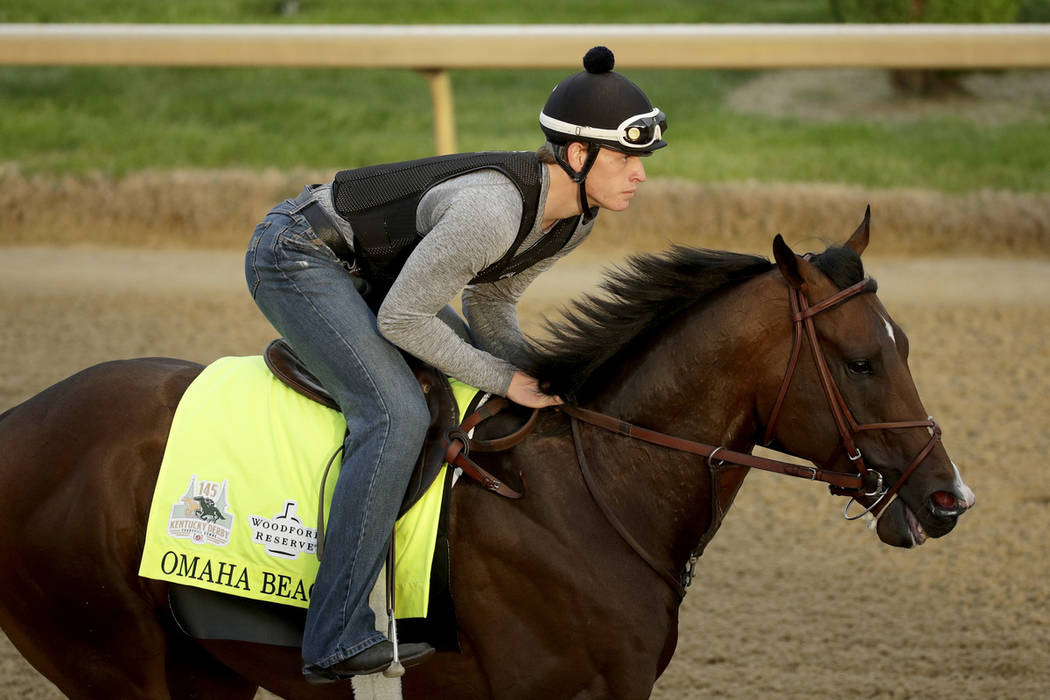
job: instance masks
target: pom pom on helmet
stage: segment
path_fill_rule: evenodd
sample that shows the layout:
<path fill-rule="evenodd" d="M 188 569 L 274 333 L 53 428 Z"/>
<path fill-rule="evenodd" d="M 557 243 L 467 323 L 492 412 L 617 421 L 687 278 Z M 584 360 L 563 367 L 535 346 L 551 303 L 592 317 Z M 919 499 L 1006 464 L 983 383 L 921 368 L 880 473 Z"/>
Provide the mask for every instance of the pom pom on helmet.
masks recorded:
<path fill-rule="evenodd" d="M 615 64 L 614 52 L 603 46 L 595 46 L 582 58 L 585 70 L 569 76 L 555 86 L 540 115 L 540 123 L 548 141 L 557 146 L 577 142 L 613 149 L 631 155 L 645 156 L 668 144 L 661 138 L 667 129 L 667 121 L 662 111 L 654 107 L 640 87 L 622 75 L 612 70 Z"/>
<path fill-rule="evenodd" d="M 583 65 L 586 71 L 593 74 L 607 73 L 613 70 L 615 63 L 615 57 L 611 50 L 604 46 L 595 46 L 586 53 L 583 59 Z"/>

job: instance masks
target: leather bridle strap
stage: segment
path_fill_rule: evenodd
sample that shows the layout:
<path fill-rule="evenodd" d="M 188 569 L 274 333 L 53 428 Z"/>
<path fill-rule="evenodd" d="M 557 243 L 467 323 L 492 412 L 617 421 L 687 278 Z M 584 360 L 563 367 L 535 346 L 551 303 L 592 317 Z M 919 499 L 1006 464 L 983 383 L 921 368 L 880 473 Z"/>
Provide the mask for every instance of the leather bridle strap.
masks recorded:
<path fill-rule="evenodd" d="M 744 453 L 681 438 L 638 426 L 610 416 L 575 406 L 563 405 L 556 408 L 576 419 L 618 434 L 674 450 L 693 454 L 731 464 L 827 483 L 840 488 L 851 489 L 860 489 L 863 484 L 860 475 L 819 469 L 815 467 L 795 464 Z"/>
<path fill-rule="evenodd" d="M 605 518 L 624 541 L 646 564 L 663 578 L 680 597 L 684 598 L 686 591 L 678 576 L 661 567 L 642 545 L 633 537 L 598 490 L 586 459 L 579 432 L 579 419 L 570 413 L 570 423 L 577 460 L 585 484 L 593 500 L 598 506 Z"/>
<path fill-rule="evenodd" d="M 925 421 L 904 421 L 893 423 L 882 423 L 861 425 L 857 427 L 858 430 L 925 427 L 930 430 L 931 437 L 909 466 L 889 489 L 879 496 L 875 502 L 866 510 L 877 518 L 881 513 L 892 501 L 894 497 L 912 474 L 941 440 L 941 429 L 931 417 Z"/>
<path fill-rule="evenodd" d="M 503 437 L 489 440 L 477 438 L 470 438 L 469 449 L 476 452 L 499 452 L 507 450 L 522 442 L 534 429 L 539 413 L 539 409 L 534 409 L 524 425 L 514 432 Z M 508 399 L 501 397 L 496 397 L 485 403 L 463 422 L 460 429 L 463 433 L 467 433 L 483 421 L 494 416 L 509 407 L 511 403 Z"/>
<path fill-rule="evenodd" d="M 808 339 L 814 363 L 844 450 L 859 472 L 868 490 L 864 495 L 879 497 L 869 511 L 877 517 L 909 477 L 940 440 L 941 431 L 933 419 L 859 424 L 853 416 L 832 376 L 817 335 L 813 317 L 861 293 L 873 291 L 875 285 L 871 279 L 864 279 L 811 306 L 802 290 L 792 287 L 789 291 L 794 332 L 792 350 L 786 371 L 765 431 L 764 444 L 770 444 L 776 422 L 799 361 L 803 335 Z M 930 439 L 905 471 L 889 490 L 882 492 L 881 475 L 868 468 L 859 449 L 854 442 L 854 435 L 865 430 L 903 429 L 904 428 L 927 428 L 931 433 Z M 832 487 L 832 492 L 841 495 L 858 495 L 855 490 Z"/>
<path fill-rule="evenodd" d="M 838 303 L 869 288 L 870 280 L 863 280 L 809 309 L 807 299 L 800 289 L 792 288 L 791 295 L 793 318 L 797 328 L 800 323 L 810 343 L 811 353 L 818 372 L 818 375 L 847 455 L 863 476 L 867 471 L 860 452 L 853 440 L 853 428 L 856 424 L 834 381 L 818 339 L 813 318 L 819 312 L 831 308 L 835 305 L 827 303 L 839 296 Z"/>
<path fill-rule="evenodd" d="M 706 458 L 709 463 L 717 456 L 720 462 L 759 469 L 808 479 L 824 481 L 840 488 L 859 489 L 862 479 L 857 475 L 823 471 L 819 469 L 755 456 L 676 437 L 641 427 L 613 417 L 576 406 L 562 405 L 557 408 L 568 415 L 578 464 L 586 487 L 605 518 L 622 539 L 650 568 L 662 577 L 681 598 L 685 596 L 686 590 L 680 578 L 660 565 L 655 559 L 631 534 L 598 490 L 588 464 L 579 429 L 579 423 L 584 422 L 620 435 L 677 451 L 694 454 Z M 694 551 L 691 562 L 698 556 Z"/>
<path fill-rule="evenodd" d="M 812 306 L 808 306 L 805 297 L 800 290 L 791 287 L 789 295 L 791 306 L 794 333 L 792 350 L 787 368 L 776 400 L 767 425 L 763 444 L 768 445 L 772 439 L 772 433 L 800 358 L 804 325 L 806 334 L 809 335 L 809 329 L 814 325 L 810 319 L 817 314 L 829 309 L 860 293 L 873 290 L 873 281 L 869 278 L 848 287 Z M 815 348 L 814 355 L 820 354 L 814 328 L 811 338 L 811 347 Z M 844 435 L 844 426 L 840 424 L 841 417 L 833 410 L 840 433 Z M 821 373 L 822 384 L 826 376 L 830 382 L 830 376 Z M 829 393 L 828 385 L 824 384 L 825 393 Z M 823 364 L 826 370 L 826 363 L 818 361 L 818 367 Z"/>
<path fill-rule="evenodd" d="M 480 483 L 487 489 L 502 496 L 512 499 L 520 499 L 524 493 L 511 488 L 468 457 L 470 450 L 482 452 L 495 452 L 509 449 L 524 440 L 534 427 L 539 413 L 537 408 L 522 428 L 507 436 L 492 440 L 476 440 L 469 437 L 470 431 L 483 421 L 494 416 L 509 406 L 510 402 L 503 398 L 496 398 L 482 405 L 462 422 L 459 427 L 449 432 L 443 439 L 443 445 L 446 449 L 445 458 L 448 463 L 459 468 L 469 477 Z M 523 475 L 519 475 L 522 481 L 524 491 L 525 480 Z"/>
<path fill-rule="evenodd" d="M 487 489 L 502 496 L 512 499 L 520 499 L 524 494 L 508 486 L 472 460 L 467 455 L 469 449 L 466 443 L 457 438 L 450 441 L 446 441 L 447 447 L 445 456 L 446 462 L 461 469 L 469 477 L 480 483 Z"/>

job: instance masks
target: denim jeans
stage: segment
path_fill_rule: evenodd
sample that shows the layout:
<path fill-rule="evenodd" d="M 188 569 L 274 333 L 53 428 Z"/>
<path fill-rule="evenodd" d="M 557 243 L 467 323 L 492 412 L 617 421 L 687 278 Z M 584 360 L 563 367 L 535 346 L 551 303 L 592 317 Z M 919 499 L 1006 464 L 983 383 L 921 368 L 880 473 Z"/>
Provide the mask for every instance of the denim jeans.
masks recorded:
<path fill-rule="evenodd" d="M 340 405 L 349 429 L 326 528 L 325 556 L 320 565 L 308 611 L 302 651 L 304 666 L 326 668 L 385 639 L 376 631 L 367 599 L 383 564 L 391 532 L 429 422 L 429 415 L 421 389 L 398 349 L 379 335 L 374 314 L 354 287 L 354 281 L 331 250 L 320 241 L 299 211 L 311 200 L 307 190 L 296 199 L 284 201 L 272 210 L 255 229 L 246 258 L 246 275 L 251 293 L 261 311 Z"/>

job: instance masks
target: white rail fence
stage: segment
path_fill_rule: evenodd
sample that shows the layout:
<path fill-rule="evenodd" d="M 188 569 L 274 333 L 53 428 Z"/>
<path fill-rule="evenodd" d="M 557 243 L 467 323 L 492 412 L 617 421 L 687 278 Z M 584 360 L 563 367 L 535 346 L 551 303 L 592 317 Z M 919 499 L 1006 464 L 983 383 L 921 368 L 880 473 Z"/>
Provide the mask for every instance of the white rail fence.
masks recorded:
<path fill-rule="evenodd" d="M 412 69 L 426 76 L 433 100 L 435 138 L 438 153 L 455 152 L 454 104 L 448 71 L 459 69 L 577 69 L 584 51 L 601 43 L 615 50 L 618 68 L 696 69 L 818 68 L 839 67 L 890 68 L 1042 68 L 1050 66 L 1050 24 L 978 25 L 853 25 L 847 24 L 797 25 L 250 25 L 74 24 L 0 24 L 0 64 L 21 65 L 271 66 Z"/>

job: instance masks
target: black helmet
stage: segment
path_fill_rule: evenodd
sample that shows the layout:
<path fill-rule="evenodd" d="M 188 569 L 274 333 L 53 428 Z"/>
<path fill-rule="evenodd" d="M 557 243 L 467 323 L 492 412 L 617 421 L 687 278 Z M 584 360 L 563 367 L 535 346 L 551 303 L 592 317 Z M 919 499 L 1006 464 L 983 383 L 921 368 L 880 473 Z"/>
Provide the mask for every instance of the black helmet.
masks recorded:
<path fill-rule="evenodd" d="M 615 60 L 612 52 L 602 45 L 589 49 L 583 60 L 585 70 L 565 78 L 553 90 L 540 114 L 541 127 L 550 142 L 559 145 L 575 142 L 595 144 L 631 155 L 645 156 L 668 144 L 661 138 L 668 128 L 664 113 L 653 106 L 643 91 L 633 82 L 612 70 Z"/>

